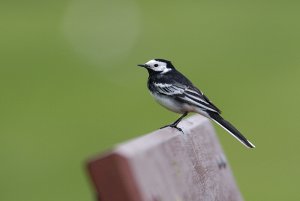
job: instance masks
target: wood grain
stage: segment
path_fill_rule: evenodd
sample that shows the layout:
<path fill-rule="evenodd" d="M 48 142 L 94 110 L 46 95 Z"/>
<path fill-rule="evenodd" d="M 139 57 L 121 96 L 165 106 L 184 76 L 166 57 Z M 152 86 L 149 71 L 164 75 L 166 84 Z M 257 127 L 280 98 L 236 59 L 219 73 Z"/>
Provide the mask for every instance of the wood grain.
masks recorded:
<path fill-rule="evenodd" d="M 199 115 L 195 115 L 183 121 L 178 125 L 184 130 L 184 134 L 173 128 L 165 128 L 132 140 L 116 146 L 113 150 L 97 158 L 91 159 L 88 163 L 88 170 L 98 196 L 98 200 L 105 201 L 239 201 L 243 200 L 241 195 L 236 185 L 225 156 L 209 120 Z"/>

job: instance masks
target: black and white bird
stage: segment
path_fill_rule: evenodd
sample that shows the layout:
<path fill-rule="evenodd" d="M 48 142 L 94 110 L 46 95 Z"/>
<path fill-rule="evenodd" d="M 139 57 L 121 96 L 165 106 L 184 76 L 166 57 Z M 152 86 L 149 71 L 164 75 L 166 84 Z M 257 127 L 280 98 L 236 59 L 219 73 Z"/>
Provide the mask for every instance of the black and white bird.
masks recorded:
<path fill-rule="evenodd" d="M 148 71 L 149 75 L 147 85 L 150 92 L 158 103 L 170 110 L 174 112 L 182 114 L 182 116 L 173 123 L 161 128 L 170 127 L 175 128 L 182 132 L 182 129 L 177 126 L 180 121 L 190 112 L 198 113 L 214 121 L 248 148 L 254 148 L 255 146 L 249 141 L 230 123 L 221 117 L 221 111 L 197 88 L 193 85 L 191 81 L 187 79 L 184 75 L 177 71 L 171 62 L 167 60 L 163 59 L 153 59 L 144 64 L 138 64 L 138 66 L 143 67 Z"/>

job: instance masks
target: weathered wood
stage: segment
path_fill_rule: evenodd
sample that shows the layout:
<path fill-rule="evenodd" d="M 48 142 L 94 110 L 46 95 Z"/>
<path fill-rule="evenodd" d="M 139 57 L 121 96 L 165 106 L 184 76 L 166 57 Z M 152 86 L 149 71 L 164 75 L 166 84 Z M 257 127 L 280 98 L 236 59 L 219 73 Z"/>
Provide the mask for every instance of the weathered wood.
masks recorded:
<path fill-rule="evenodd" d="M 199 115 L 195 115 L 183 121 L 179 126 L 184 129 L 184 134 L 173 128 L 165 128 L 119 145 L 110 152 L 99 158 L 93 159 L 88 162 L 88 169 L 98 196 L 98 200 L 105 201 L 241 201 L 242 197 L 236 185 L 229 166 L 226 161 L 225 156 L 220 145 L 210 121 Z"/>

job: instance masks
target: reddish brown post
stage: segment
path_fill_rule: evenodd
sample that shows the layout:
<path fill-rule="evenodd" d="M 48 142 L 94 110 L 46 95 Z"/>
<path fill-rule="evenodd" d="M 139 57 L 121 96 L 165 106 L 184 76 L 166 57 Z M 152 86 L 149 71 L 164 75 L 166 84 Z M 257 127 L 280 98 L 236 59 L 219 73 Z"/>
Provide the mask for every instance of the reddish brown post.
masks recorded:
<path fill-rule="evenodd" d="M 196 115 L 183 121 L 179 126 L 184 129 L 184 134 L 173 128 L 165 128 L 132 140 L 119 145 L 110 152 L 97 158 L 93 159 L 88 162 L 88 170 L 97 193 L 99 201 L 207 201 L 241 201 L 242 197 L 236 185 L 230 169 L 210 121 L 203 117 Z"/>

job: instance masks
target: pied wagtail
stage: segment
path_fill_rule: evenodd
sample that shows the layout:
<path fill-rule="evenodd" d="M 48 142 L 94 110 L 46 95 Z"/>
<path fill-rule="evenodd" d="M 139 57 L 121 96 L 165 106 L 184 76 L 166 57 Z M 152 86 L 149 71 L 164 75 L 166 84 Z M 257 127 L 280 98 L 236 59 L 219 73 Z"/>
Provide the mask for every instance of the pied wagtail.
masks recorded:
<path fill-rule="evenodd" d="M 149 74 L 147 85 L 150 92 L 158 103 L 170 110 L 174 112 L 182 114 L 182 116 L 173 123 L 161 128 L 170 127 L 175 128 L 182 132 L 182 129 L 177 126 L 180 121 L 190 112 L 195 112 L 213 120 L 214 121 L 248 148 L 254 148 L 255 146 L 249 141 L 231 124 L 220 116 L 221 112 L 206 96 L 187 79 L 184 75 L 177 71 L 170 61 L 163 59 L 153 59 L 144 64 L 140 64 L 137 66 L 143 67 L 147 69 Z"/>

